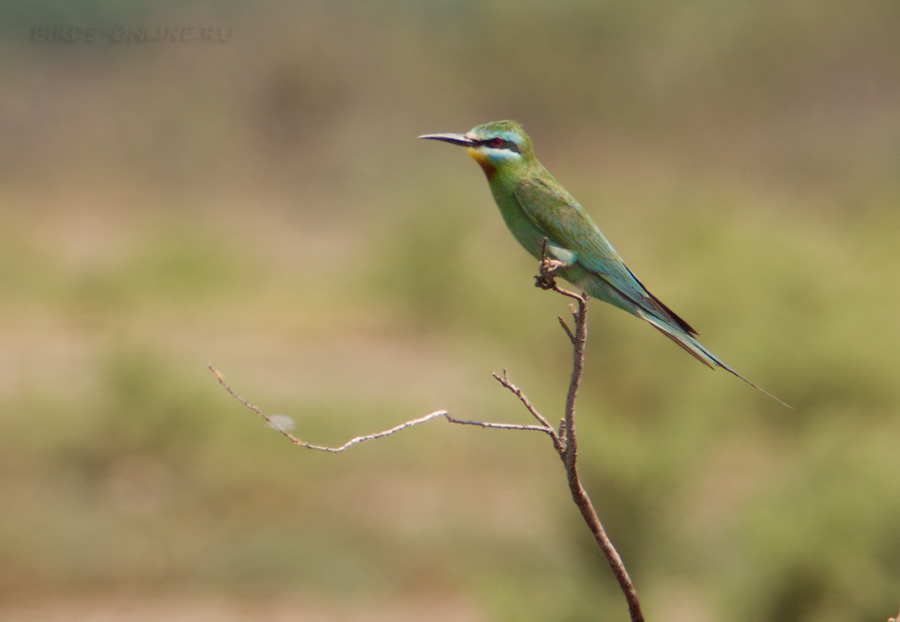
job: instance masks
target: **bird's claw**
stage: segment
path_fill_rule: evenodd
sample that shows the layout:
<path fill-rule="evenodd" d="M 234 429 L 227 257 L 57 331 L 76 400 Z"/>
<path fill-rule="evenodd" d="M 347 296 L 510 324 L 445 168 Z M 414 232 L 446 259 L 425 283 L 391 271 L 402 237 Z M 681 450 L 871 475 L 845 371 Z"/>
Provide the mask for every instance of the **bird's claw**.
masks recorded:
<path fill-rule="evenodd" d="M 553 290 L 556 286 L 556 282 L 555 278 L 550 274 L 542 273 L 542 274 L 535 276 L 535 286 L 541 289 L 546 290 Z"/>
<path fill-rule="evenodd" d="M 542 264 L 541 269 L 543 274 L 549 275 L 563 267 L 567 266 L 567 263 L 556 259 L 551 259 L 545 258 Z"/>
<path fill-rule="evenodd" d="M 556 259 L 547 258 L 545 254 L 542 258 L 540 266 L 540 274 L 535 277 L 536 281 L 535 286 L 545 290 L 553 290 L 557 286 L 554 274 L 559 269 L 568 265 L 564 262 Z"/>

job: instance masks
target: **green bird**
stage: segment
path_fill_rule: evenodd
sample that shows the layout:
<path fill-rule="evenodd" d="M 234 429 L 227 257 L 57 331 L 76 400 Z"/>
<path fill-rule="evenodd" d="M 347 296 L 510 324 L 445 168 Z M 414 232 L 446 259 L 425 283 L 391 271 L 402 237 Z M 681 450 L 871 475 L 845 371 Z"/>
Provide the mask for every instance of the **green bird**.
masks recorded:
<path fill-rule="evenodd" d="M 737 372 L 713 354 L 696 339 L 697 333 L 692 327 L 647 290 L 631 271 L 588 214 L 535 157 L 530 139 L 518 122 L 505 120 L 476 126 L 465 134 L 448 133 L 423 135 L 418 138 L 443 141 L 463 147 L 485 172 L 494 198 L 511 233 L 528 252 L 539 259 L 546 253 L 556 274 L 580 288 L 589 295 L 621 309 L 646 321 L 710 368 L 722 368 L 773 399 L 787 405 Z"/>

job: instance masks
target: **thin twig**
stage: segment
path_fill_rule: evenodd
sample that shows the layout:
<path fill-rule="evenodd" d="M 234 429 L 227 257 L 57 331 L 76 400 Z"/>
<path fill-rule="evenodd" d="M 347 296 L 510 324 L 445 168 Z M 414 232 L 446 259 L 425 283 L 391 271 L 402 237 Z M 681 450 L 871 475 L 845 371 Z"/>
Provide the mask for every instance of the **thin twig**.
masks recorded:
<path fill-rule="evenodd" d="M 531 403 L 518 386 L 512 383 L 509 379 L 507 370 L 504 367 L 502 377 L 495 373 L 491 375 L 503 386 L 515 395 L 522 403 L 533 417 L 538 420 L 541 425 L 537 427 L 543 430 L 550 436 L 553 441 L 555 449 L 559 452 L 564 451 L 563 442 L 557 433 Z"/>
<path fill-rule="evenodd" d="M 561 326 L 566 333 L 569 339 L 574 347 L 576 340 L 575 336 L 562 317 L 558 316 L 558 320 Z"/>
<path fill-rule="evenodd" d="M 263 419 L 266 423 L 297 446 L 307 449 L 332 453 L 340 453 L 360 443 L 386 437 L 411 427 L 422 424 L 437 418 L 441 417 L 453 424 L 474 426 L 491 429 L 530 431 L 538 431 L 548 435 L 557 442 L 556 432 L 545 421 L 540 425 L 511 424 L 457 419 L 453 417 L 445 410 L 436 411 L 415 419 L 406 421 L 391 428 L 378 432 L 354 437 L 342 445 L 338 446 L 328 446 L 316 445 L 305 441 L 293 435 L 277 422 L 258 407 L 250 403 L 231 389 L 225 382 L 221 373 L 209 364 L 208 369 L 213 373 L 220 385 L 236 400 Z"/>
<path fill-rule="evenodd" d="M 222 387 L 235 399 L 262 418 L 268 425 L 276 430 L 294 444 L 307 449 L 332 453 L 340 453 L 353 446 L 364 442 L 389 436 L 400 431 L 426 422 L 436 418 L 441 417 L 452 420 L 446 410 L 436 411 L 422 417 L 404 422 L 392 428 L 375 433 L 354 437 L 342 445 L 335 447 L 324 446 L 312 444 L 294 436 L 275 421 L 258 407 L 250 403 L 232 390 L 225 382 L 220 372 L 208 364 L 208 367 Z"/>
<path fill-rule="evenodd" d="M 489 422 L 470 420 L 462 420 L 454 418 L 446 414 L 445 417 L 450 423 L 462 425 L 467 425 L 491 429 L 509 430 L 530 431 L 535 431 L 542 432 L 553 438 L 555 437 L 555 431 L 550 426 L 536 425 L 514 424 Z"/>
<path fill-rule="evenodd" d="M 259 416 L 294 444 L 302 448 L 333 453 L 340 453 L 357 444 L 381 438 L 437 418 L 443 418 L 451 423 L 493 429 L 543 432 L 549 436 L 565 467 L 572 497 L 613 572 L 627 601 L 632 622 L 644 622 L 638 597 L 621 557 L 609 538 L 580 480 L 577 468 L 577 438 L 575 422 L 575 404 L 583 370 L 587 333 L 587 318 L 588 296 L 560 288 L 553 274 L 563 265 L 558 261 L 547 258 L 547 239 L 544 238 L 539 274 L 536 278 L 536 287 L 552 291 L 577 301 L 577 309 L 570 304 L 575 328 L 574 333 L 562 318 L 558 318 L 573 347 L 573 367 L 566 399 L 565 413 L 558 430 L 554 430 L 521 390 L 511 382 L 505 368 L 502 375 L 492 374 L 495 379 L 518 398 L 539 425 L 497 423 L 455 419 L 445 410 L 437 411 L 376 433 L 355 437 L 338 447 L 314 445 L 294 436 L 260 409 L 235 393 L 225 382 L 221 374 L 210 365 L 208 367 L 219 383 L 230 395 Z"/>

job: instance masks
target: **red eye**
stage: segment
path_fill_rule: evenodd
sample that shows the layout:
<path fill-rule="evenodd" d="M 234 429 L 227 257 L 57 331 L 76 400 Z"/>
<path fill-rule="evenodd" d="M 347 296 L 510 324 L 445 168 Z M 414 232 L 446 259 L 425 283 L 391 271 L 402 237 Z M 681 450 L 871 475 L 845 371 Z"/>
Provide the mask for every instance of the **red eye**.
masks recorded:
<path fill-rule="evenodd" d="M 496 137 L 488 141 L 487 145 L 492 148 L 499 148 L 503 146 L 505 141 L 502 138 Z"/>

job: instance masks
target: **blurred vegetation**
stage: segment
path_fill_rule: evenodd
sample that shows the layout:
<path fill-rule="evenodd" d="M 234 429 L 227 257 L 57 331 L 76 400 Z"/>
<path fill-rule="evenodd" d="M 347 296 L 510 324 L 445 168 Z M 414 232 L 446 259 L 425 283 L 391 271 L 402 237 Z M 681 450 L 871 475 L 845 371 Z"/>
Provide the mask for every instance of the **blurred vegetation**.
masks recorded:
<path fill-rule="evenodd" d="M 295 419 L 299 436 L 333 444 L 443 407 L 470 418 L 519 421 L 525 413 L 488 375 L 505 367 L 548 417 L 561 413 L 570 355 L 555 319 L 566 303 L 531 287 L 535 266 L 504 230 L 479 170 L 457 150 L 414 140 L 423 132 L 460 131 L 495 118 L 516 118 L 526 125 L 545 164 L 586 206 L 649 288 L 701 330 L 704 343 L 743 373 L 795 406 L 789 412 L 722 373 L 712 374 L 632 317 L 594 304 L 587 373 L 579 407 L 584 478 L 653 620 L 842 621 L 885 620 L 900 600 L 900 451 L 900 332 L 897 321 L 900 212 L 900 4 L 876 0 L 849 8 L 839 1 L 650 3 L 384 0 L 380 2 L 227 3 L 47 2 L 6 7 L 0 29 L 0 353 L 0 620 L 73 620 L 104 610 L 119 619 L 538 620 L 625 619 L 624 602 L 567 496 L 560 465 L 544 439 L 459 429 L 437 423 L 337 457 L 298 452 L 224 394 L 204 366 L 212 362 L 252 403 Z M 34 26 L 159 25 L 229 26 L 228 43 L 30 42 Z"/>

